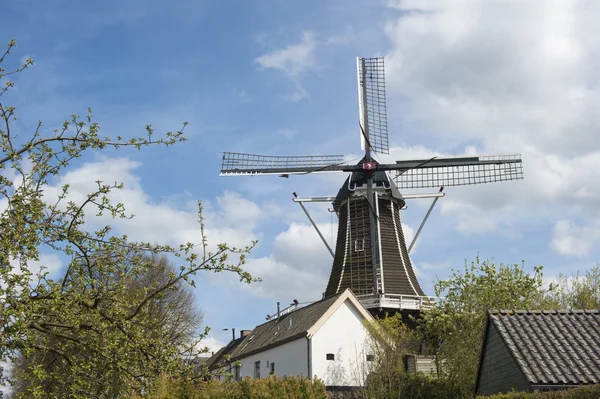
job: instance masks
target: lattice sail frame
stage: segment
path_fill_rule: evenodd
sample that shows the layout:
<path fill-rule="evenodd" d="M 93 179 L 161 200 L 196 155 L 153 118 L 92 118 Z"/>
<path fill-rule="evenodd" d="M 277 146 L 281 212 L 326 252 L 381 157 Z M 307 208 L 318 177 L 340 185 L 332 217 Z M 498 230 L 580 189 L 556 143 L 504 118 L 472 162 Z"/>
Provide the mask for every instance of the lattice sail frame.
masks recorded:
<path fill-rule="evenodd" d="M 302 156 L 269 156 L 252 154 L 228 152 L 224 152 L 222 159 L 221 175 L 243 175 L 266 174 L 279 174 L 283 173 L 288 174 L 327 171 L 327 167 L 343 164 L 344 160 L 342 155 Z"/>
<path fill-rule="evenodd" d="M 523 172 L 521 156 L 517 154 L 513 155 L 483 156 L 478 157 L 481 162 L 466 165 L 450 166 L 428 166 L 425 162 L 422 167 L 417 167 L 403 171 L 398 171 L 394 179 L 394 181 L 399 189 L 435 188 L 445 186 L 458 186 L 479 184 L 523 179 Z"/>
<path fill-rule="evenodd" d="M 368 123 L 367 123 L 370 146 L 372 151 L 385 154 L 389 154 L 389 148 L 385 83 L 385 77 L 384 58 L 357 58 L 357 68 L 359 100 L 360 124 L 364 127 L 364 109 L 366 106 Z M 361 149 L 365 150 L 366 143 L 361 131 Z M 366 88 L 363 99 L 363 81 Z"/>

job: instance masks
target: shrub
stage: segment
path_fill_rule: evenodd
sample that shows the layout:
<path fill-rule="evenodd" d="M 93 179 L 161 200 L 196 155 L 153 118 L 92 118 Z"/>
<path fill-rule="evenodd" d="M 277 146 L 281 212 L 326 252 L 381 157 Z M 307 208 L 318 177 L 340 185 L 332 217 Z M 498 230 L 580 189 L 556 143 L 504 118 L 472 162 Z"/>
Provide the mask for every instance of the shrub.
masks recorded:
<path fill-rule="evenodd" d="M 370 399 L 455 399 L 465 397 L 461 392 L 460 387 L 455 383 L 448 379 L 431 377 L 420 373 L 414 374 L 408 374 L 404 373 L 396 376 L 393 380 L 388 378 L 381 379 L 379 375 L 370 375 L 367 384 L 367 394 Z"/>
<path fill-rule="evenodd" d="M 590 386 L 569 389 L 546 391 L 530 393 L 528 392 L 512 392 L 505 394 L 499 394 L 488 396 L 478 396 L 477 399 L 558 399 L 596 399 L 600 398 L 600 385 L 596 385 Z"/>
<path fill-rule="evenodd" d="M 144 396 L 143 399 L 289 399 L 328 399 L 324 383 L 317 379 L 313 381 L 305 377 L 272 377 L 261 379 L 244 378 L 241 382 L 233 381 L 220 382 L 216 381 L 204 381 L 176 378 L 163 377 L 158 384 L 155 393 Z M 140 399 L 136 397 L 131 399 Z"/>

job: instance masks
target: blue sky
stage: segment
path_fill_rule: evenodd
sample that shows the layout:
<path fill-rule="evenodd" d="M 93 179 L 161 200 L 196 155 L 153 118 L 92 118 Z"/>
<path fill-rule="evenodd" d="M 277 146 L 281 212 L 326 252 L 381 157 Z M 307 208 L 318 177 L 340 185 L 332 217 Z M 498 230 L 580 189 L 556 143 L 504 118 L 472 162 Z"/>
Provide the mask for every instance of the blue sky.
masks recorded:
<path fill-rule="evenodd" d="M 137 217 L 128 224 L 117 222 L 117 228 L 134 238 L 169 243 L 200 240 L 194 213 L 195 200 L 204 200 L 210 241 L 240 245 L 259 239 L 247 267 L 264 282 L 244 287 L 226 275 L 198 275 L 197 302 L 212 329 L 210 345 L 229 340 L 230 334 L 221 328 L 252 328 L 276 308 L 275 302 L 318 300 L 327 283 L 331 258 L 297 205 L 290 201 L 294 190 L 302 196 L 334 195 L 345 178 L 339 174 L 285 178 L 270 177 L 218 177 L 222 151 L 291 155 L 342 154 L 354 159 L 360 155 L 355 56 L 386 56 L 391 154 L 388 160 L 445 155 L 523 153 L 525 181 L 446 189 L 447 195 L 439 203 L 412 253 L 422 287 L 431 295 L 434 281 L 478 255 L 508 263 L 544 264 L 547 277 L 589 268 L 598 261 L 600 236 L 599 189 L 595 171 L 600 165 L 598 68 L 600 64 L 600 31 L 594 20 L 599 6 L 593 2 L 411 1 L 175 1 L 167 3 L 152 0 L 91 2 L 22 0 L 5 3 L 0 21 L 0 37 L 19 42 L 12 60 L 33 57 L 37 64 L 18 78 L 16 88 L 7 100 L 19 109 L 18 129 L 25 135 L 40 118 L 49 130 L 74 113 L 83 114 L 89 105 L 106 134 L 129 136 L 141 134 L 148 123 L 160 131 L 175 130 L 186 120 L 188 141 L 168 149 L 104 151 L 79 160 L 48 192 L 68 181 L 82 196 L 92 180 L 124 181 L 127 189 L 117 195 Z M 430 203 L 426 200 L 410 202 L 404 216 L 409 234 L 417 228 Z M 335 240 L 335 227 L 326 206 L 309 206 L 328 239 Z M 59 270 L 61 261 L 48 254 L 43 260 Z"/>

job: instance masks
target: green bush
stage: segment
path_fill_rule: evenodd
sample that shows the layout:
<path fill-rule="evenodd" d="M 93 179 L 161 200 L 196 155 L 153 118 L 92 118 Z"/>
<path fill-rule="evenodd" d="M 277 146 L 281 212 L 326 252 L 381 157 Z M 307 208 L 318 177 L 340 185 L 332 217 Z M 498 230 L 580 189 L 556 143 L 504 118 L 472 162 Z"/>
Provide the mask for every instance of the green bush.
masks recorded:
<path fill-rule="evenodd" d="M 317 379 L 313 381 L 305 377 L 272 377 L 261 379 L 244 378 L 241 382 L 233 381 L 220 382 L 214 381 L 204 381 L 163 377 L 159 383 L 155 392 L 143 397 L 143 399 L 289 399 L 328 399 L 324 383 Z"/>
<path fill-rule="evenodd" d="M 596 399 L 600 398 L 600 385 L 590 386 L 570 389 L 546 391 L 530 393 L 526 392 L 513 392 L 505 394 L 500 394 L 488 396 L 478 396 L 477 399 L 557 399 Z"/>
<path fill-rule="evenodd" d="M 460 387 L 448 379 L 431 377 L 420 373 L 414 374 L 407 374 L 403 373 L 396 375 L 394 379 L 386 378 L 380 378 L 380 375 L 376 374 L 369 376 L 366 389 L 369 399 L 455 399 L 465 397 L 460 391 Z"/>

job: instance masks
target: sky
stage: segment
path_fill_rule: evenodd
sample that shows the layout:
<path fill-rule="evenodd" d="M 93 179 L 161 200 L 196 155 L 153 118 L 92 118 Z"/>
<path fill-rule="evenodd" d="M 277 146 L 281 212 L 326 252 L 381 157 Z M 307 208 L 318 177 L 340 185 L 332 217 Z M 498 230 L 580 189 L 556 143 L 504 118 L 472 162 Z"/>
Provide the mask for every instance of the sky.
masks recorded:
<path fill-rule="evenodd" d="M 125 188 L 114 196 L 137 216 L 132 220 L 112 222 L 117 231 L 136 239 L 168 244 L 200 241 L 195 202 L 203 200 L 209 242 L 243 246 L 258 239 L 245 267 L 264 281 L 246 286 L 230 275 L 201 273 L 197 276 L 196 302 L 212 332 L 206 342 L 213 349 L 229 341 L 232 329 L 251 329 L 276 311 L 276 303 L 307 302 L 322 298 L 333 259 L 292 197 L 294 191 L 303 197 L 335 195 L 346 177 L 339 173 L 301 176 L 219 177 L 221 154 L 226 151 L 279 155 L 341 154 L 348 159 L 360 158 L 356 70 L 356 57 L 385 56 L 390 154 L 379 159 L 389 161 L 440 156 L 522 154 L 525 180 L 445 189 L 446 197 L 439 201 L 411 254 L 421 286 L 432 296 L 434 283 L 478 256 L 501 263 L 522 263 L 531 272 L 534 265 L 544 265 L 546 279 L 594 267 L 600 256 L 600 188 L 597 175 L 600 165 L 600 27 L 597 23 L 600 7 L 597 1 L 459 1 L 340 0 L 266 1 L 137 0 L 92 2 L 21 0 L 4 3 L 0 17 L 0 41 L 17 40 L 12 62 L 32 57 L 36 65 L 17 77 L 15 89 L 2 100 L 17 107 L 19 134 L 28 135 L 41 119 L 48 133 L 73 113 L 84 114 L 90 106 L 105 135 L 141 136 L 149 123 L 159 132 L 177 130 L 185 120 L 187 141 L 172 147 L 96 152 L 78 160 L 46 189 L 49 196 L 67 182 L 81 199 L 97 180 L 125 183 Z M 430 200 L 411 200 L 402 215 L 408 237 L 413 236 L 430 204 Z M 336 221 L 326 205 L 306 205 L 329 242 L 335 242 Z M 40 261 L 57 275 L 64 266 L 57 255 L 46 252 Z"/>

